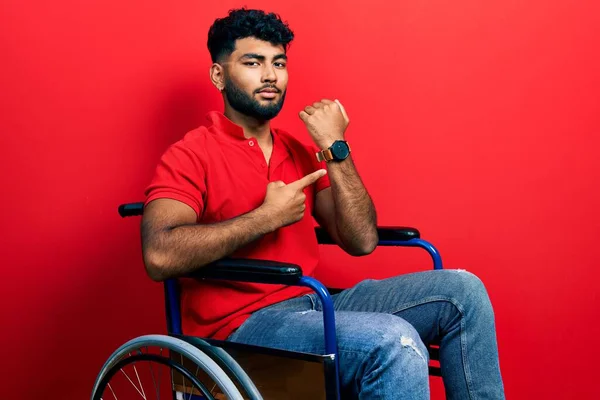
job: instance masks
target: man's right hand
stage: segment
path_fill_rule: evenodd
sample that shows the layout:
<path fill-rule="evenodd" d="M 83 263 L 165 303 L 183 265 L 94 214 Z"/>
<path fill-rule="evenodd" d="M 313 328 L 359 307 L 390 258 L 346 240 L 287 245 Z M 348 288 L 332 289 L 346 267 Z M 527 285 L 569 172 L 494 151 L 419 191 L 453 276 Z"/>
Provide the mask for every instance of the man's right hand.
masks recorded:
<path fill-rule="evenodd" d="M 273 230 L 292 224 L 301 220 L 304 216 L 306 196 L 302 190 L 314 183 L 328 172 L 324 169 L 320 169 L 302 178 L 286 185 L 283 181 L 270 182 L 267 186 L 266 196 L 260 208 L 265 212 L 266 216 L 273 225 Z"/>

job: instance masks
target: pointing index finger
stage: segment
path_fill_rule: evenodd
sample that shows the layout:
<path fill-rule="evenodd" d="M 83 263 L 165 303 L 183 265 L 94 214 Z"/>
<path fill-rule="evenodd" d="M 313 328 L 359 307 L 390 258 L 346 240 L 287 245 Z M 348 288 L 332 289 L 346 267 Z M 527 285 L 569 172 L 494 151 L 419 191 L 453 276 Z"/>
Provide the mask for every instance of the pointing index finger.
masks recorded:
<path fill-rule="evenodd" d="M 303 189 L 309 186 L 314 183 L 320 178 L 326 175 L 327 171 L 324 169 L 320 169 L 311 173 L 296 181 L 289 184 L 288 186 L 293 186 L 298 189 Z"/>

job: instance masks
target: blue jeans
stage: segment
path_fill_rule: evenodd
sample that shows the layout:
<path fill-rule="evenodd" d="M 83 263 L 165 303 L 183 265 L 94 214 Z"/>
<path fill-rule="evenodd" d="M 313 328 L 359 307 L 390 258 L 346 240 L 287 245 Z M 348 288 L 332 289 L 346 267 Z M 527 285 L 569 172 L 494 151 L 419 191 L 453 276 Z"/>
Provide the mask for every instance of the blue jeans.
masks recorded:
<path fill-rule="evenodd" d="M 486 290 L 480 279 L 468 272 L 460 270 L 440 270 L 413 273 L 382 280 L 366 280 L 353 287 L 333 296 L 340 361 L 341 376 L 340 381 L 343 398 L 374 399 L 429 399 L 428 363 L 430 359 L 425 345 L 436 341 L 440 346 L 440 363 L 447 398 L 460 400 L 473 399 L 505 399 L 499 364 L 493 310 Z M 295 351 L 324 354 L 324 338 L 321 305 L 315 294 L 288 300 L 257 311 L 227 339 L 236 342 Z"/>

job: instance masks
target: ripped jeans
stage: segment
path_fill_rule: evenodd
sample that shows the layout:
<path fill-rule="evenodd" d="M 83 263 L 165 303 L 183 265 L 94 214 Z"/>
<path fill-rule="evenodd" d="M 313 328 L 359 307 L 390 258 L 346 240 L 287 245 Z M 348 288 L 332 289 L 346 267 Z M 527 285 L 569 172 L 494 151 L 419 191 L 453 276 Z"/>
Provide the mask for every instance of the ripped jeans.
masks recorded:
<path fill-rule="evenodd" d="M 342 398 L 374 399 L 429 399 L 428 352 L 425 344 L 436 342 L 440 344 L 440 362 L 447 400 L 505 399 L 499 364 L 493 310 L 486 290 L 480 279 L 468 272 L 459 270 L 440 270 L 413 273 L 382 280 L 366 280 L 353 287 L 333 296 L 340 361 Z M 272 305 L 256 312 L 227 339 L 236 342 L 303 352 L 324 354 L 323 326 L 320 302 L 314 293 Z"/>

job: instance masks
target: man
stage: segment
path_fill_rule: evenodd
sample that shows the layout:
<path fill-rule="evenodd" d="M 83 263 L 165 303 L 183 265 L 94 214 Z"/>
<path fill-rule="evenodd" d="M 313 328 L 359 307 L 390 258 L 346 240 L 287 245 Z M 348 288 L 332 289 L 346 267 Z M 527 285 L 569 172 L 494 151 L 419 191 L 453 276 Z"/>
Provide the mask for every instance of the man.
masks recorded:
<path fill-rule="evenodd" d="M 293 38 L 293 32 L 274 14 L 244 9 L 231 11 L 226 18 L 216 20 L 209 31 L 208 46 L 213 62 L 209 73 L 212 84 L 222 92 L 226 111 L 209 113 L 209 125 L 192 131 L 165 152 L 148 191 L 142 226 L 144 260 L 149 276 L 156 281 L 182 276 L 223 257 L 255 258 L 300 264 L 305 275 L 312 275 L 318 263 L 318 251 L 312 221 L 313 216 L 345 251 L 356 256 L 372 253 L 378 241 L 375 208 L 355 168 L 344 135 L 349 119 L 340 101 L 324 99 L 306 107 L 298 113 L 315 145 L 309 148 L 284 131 L 271 128 L 269 121 L 278 114 L 284 103 L 288 78 L 286 49 Z M 504 399 L 498 361 L 493 312 L 485 289 L 478 277 L 463 271 L 450 270 L 415 273 L 378 281 L 369 280 L 334 296 L 340 359 L 342 390 L 345 396 L 366 399 L 429 399 L 427 350 L 424 343 L 439 341 L 442 372 L 448 399 Z M 183 328 L 186 334 L 306 352 L 323 352 L 322 321 L 318 299 L 305 288 L 261 284 L 181 279 Z"/>

